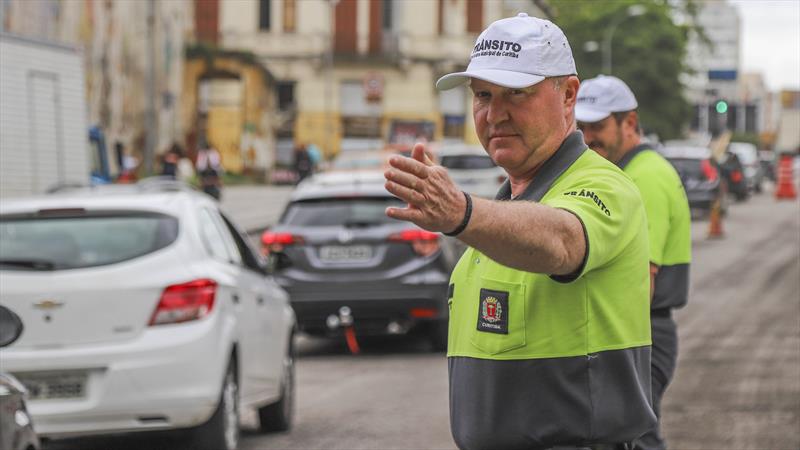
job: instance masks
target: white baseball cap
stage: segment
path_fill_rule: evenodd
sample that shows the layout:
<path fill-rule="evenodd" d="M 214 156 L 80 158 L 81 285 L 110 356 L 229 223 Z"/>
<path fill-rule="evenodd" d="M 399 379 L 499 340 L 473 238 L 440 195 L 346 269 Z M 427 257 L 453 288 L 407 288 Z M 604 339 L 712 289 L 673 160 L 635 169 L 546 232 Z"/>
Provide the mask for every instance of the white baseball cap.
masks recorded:
<path fill-rule="evenodd" d="M 575 109 L 576 121 L 590 123 L 601 121 L 613 113 L 631 111 L 639 107 L 633 92 L 621 79 L 611 76 L 600 75 L 595 78 L 583 81 L 580 86 L 577 97 Z"/>
<path fill-rule="evenodd" d="M 472 52 L 467 71 L 448 74 L 440 78 L 436 84 L 437 89 L 446 90 L 462 85 L 472 78 L 480 79 L 491 83 L 510 88 L 524 88 L 538 83 L 547 77 L 570 75 L 577 75 L 573 56 L 568 41 L 562 30 L 550 21 L 528 16 L 526 13 L 519 13 L 516 17 L 506 18 L 493 22 L 478 38 Z"/>

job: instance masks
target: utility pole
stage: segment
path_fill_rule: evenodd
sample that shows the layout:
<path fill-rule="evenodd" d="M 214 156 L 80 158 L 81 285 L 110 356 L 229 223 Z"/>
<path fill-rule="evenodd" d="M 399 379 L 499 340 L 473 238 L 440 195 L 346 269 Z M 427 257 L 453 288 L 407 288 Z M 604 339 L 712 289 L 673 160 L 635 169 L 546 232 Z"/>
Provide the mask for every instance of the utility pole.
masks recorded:
<path fill-rule="evenodd" d="M 155 80 L 156 76 L 155 59 L 156 48 L 155 27 L 155 0 L 147 0 L 147 63 L 146 92 L 145 131 L 146 135 L 144 152 L 143 157 L 146 176 L 153 174 L 157 133 L 156 112 L 156 97 Z"/>
<path fill-rule="evenodd" d="M 328 0 L 329 12 L 329 27 L 327 51 L 325 55 L 326 77 L 325 84 L 326 136 L 327 141 L 324 148 L 326 158 L 332 154 L 331 149 L 333 145 L 335 132 L 334 121 L 333 103 L 332 98 L 334 86 L 333 68 L 334 64 L 335 18 L 335 9 L 340 0 Z"/>

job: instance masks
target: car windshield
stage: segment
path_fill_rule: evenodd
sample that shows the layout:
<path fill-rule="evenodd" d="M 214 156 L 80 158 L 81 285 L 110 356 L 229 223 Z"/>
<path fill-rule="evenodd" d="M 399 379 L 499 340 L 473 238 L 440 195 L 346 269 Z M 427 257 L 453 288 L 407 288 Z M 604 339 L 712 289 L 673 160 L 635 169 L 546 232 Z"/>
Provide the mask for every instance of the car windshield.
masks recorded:
<path fill-rule="evenodd" d="M 178 220 L 170 216 L 146 212 L 112 212 L 108 213 L 91 213 L 67 217 L 13 216 L 0 217 L 0 268 L 6 270 L 54 270 L 83 268 L 113 264 L 133 259 L 156 251 L 167 246 L 176 240 L 178 233 Z"/>
<path fill-rule="evenodd" d="M 393 197 L 381 197 L 379 198 L 362 198 L 330 199 L 296 202 L 290 205 L 281 220 L 281 224 L 300 226 L 344 226 L 348 227 L 371 226 L 392 223 L 397 223 L 397 220 L 388 217 L 385 213 L 385 209 L 390 206 L 401 207 L 405 204 Z"/>
<path fill-rule="evenodd" d="M 441 160 L 441 165 L 450 169 L 466 170 L 479 169 L 489 169 L 496 166 L 491 158 L 487 155 L 450 155 L 448 156 L 443 156 Z"/>

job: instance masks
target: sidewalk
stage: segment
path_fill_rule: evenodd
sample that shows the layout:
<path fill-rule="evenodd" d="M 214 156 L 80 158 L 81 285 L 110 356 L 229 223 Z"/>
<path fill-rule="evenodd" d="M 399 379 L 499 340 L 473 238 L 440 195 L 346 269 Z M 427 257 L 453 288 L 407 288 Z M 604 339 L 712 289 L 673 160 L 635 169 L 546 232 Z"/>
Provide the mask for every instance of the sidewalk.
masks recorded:
<path fill-rule="evenodd" d="M 221 208 L 245 231 L 249 233 L 257 232 L 276 223 L 280 216 L 295 186 L 251 185 L 224 186 L 222 194 Z"/>

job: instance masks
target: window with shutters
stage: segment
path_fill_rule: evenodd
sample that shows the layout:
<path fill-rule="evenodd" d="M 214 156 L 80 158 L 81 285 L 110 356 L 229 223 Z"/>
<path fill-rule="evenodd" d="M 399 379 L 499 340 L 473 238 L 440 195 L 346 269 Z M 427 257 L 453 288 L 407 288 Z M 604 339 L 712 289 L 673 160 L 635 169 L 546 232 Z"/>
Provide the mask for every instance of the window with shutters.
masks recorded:
<path fill-rule="evenodd" d="M 271 23 L 271 0 L 259 0 L 259 30 L 265 31 L 270 29 Z"/>

